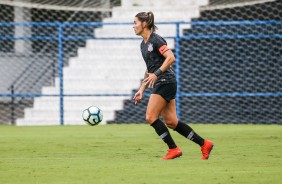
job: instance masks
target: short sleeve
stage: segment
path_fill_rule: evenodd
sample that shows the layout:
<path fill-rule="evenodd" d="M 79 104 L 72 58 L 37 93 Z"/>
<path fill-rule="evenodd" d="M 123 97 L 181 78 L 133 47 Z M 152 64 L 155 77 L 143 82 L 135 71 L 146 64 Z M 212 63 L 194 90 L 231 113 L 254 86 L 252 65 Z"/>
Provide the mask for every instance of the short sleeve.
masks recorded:
<path fill-rule="evenodd" d="M 155 45 L 160 54 L 164 55 L 163 54 L 167 51 L 170 50 L 169 47 L 168 47 L 166 42 L 162 37 L 158 36 L 157 36 L 155 40 Z"/>

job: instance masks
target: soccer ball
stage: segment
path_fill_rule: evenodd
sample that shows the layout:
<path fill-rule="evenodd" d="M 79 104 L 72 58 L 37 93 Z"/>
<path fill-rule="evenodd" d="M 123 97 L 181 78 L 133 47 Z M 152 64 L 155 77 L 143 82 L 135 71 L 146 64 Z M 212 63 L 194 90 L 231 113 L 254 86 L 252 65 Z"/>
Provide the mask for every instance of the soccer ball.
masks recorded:
<path fill-rule="evenodd" d="M 102 110 L 95 106 L 91 106 L 89 107 L 83 111 L 82 115 L 83 119 L 87 124 L 92 126 L 97 125 L 101 122 L 103 118 L 103 114 Z"/>

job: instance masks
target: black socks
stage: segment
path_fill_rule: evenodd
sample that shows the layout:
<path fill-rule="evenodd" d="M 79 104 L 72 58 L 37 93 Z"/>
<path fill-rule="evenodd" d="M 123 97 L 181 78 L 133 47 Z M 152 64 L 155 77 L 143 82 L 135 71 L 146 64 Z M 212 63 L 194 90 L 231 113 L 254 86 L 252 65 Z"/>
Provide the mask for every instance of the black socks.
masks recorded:
<path fill-rule="evenodd" d="M 179 121 L 175 129 L 173 129 L 183 136 L 198 144 L 200 146 L 202 146 L 204 143 L 204 139 L 198 135 L 198 134 L 194 132 L 192 128 L 188 125 Z"/>
<path fill-rule="evenodd" d="M 174 148 L 176 148 L 177 147 L 169 132 L 168 128 L 166 126 L 161 120 L 158 119 L 151 124 L 151 125 L 155 130 L 156 132 L 164 142 L 168 145 L 169 149 Z"/>
<path fill-rule="evenodd" d="M 177 147 L 169 132 L 169 131 L 165 124 L 159 119 L 158 119 L 151 124 L 151 125 L 162 140 L 168 145 L 169 149 Z M 201 146 L 204 144 L 204 139 L 201 137 L 188 125 L 179 121 L 175 129 L 173 129 L 183 136 Z"/>

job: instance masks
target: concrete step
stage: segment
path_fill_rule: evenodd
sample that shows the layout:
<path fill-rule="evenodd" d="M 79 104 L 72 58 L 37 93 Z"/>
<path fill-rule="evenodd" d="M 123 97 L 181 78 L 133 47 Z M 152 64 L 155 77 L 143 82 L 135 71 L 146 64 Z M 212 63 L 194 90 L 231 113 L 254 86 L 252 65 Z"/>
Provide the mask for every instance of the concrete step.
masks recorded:
<path fill-rule="evenodd" d="M 86 48 L 104 47 L 106 50 L 108 46 L 116 45 L 114 46 L 127 46 L 125 47 L 132 45 L 134 47 L 138 46 L 139 48 L 140 46 L 141 41 L 142 43 L 142 38 L 140 37 L 136 37 L 140 39 L 133 40 L 131 39 L 117 40 L 101 40 L 97 39 L 87 40 L 86 43 Z"/>
<path fill-rule="evenodd" d="M 25 117 L 31 120 L 32 119 L 50 119 L 59 120 L 60 116 L 60 111 L 56 109 L 49 110 L 43 109 L 44 110 L 38 109 L 25 109 Z M 67 119 L 72 119 L 77 121 L 81 121 L 82 119 L 82 113 L 85 108 L 77 110 L 77 109 L 68 110 L 70 109 L 64 109 L 64 118 Z M 112 110 L 103 110 L 101 107 L 101 109 L 103 113 L 103 120 L 107 120 L 114 119 L 114 114 Z"/>
<path fill-rule="evenodd" d="M 33 108 L 26 108 L 24 114 L 25 112 L 25 118 L 23 119 L 18 119 L 17 121 L 17 125 L 59 125 L 60 119 L 60 112 L 59 108 L 48 109 L 40 108 L 41 109 Z M 80 108 L 72 108 L 68 109 L 66 106 L 64 109 L 64 120 L 65 124 L 74 125 L 84 125 L 85 123 L 82 118 L 82 114 L 83 110 L 90 106 L 89 104 L 86 106 L 84 106 Z M 100 124 L 106 124 L 106 122 L 114 119 L 115 114 L 112 108 L 108 108 L 104 105 L 97 106 L 102 110 L 103 114 L 103 120 Z M 59 106 L 58 103 L 57 106 Z"/>
<path fill-rule="evenodd" d="M 60 126 L 60 119 L 44 119 L 38 118 L 40 119 L 33 119 L 29 120 L 23 119 L 19 119 L 16 121 L 16 125 L 19 126 Z M 64 125 L 74 125 L 89 126 L 91 129 L 91 126 L 87 125 L 82 119 L 76 120 L 68 119 L 64 119 Z M 101 126 L 106 124 L 106 121 L 102 121 L 98 126 Z M 93 129 L 95 127 L 94 125 Z"/>
<path fill-rule="evenodd" d="M 21 126 L 49 126 L 60 125 L 60 119 L 59 114 L 52 114 L 53 117 L 50 117 L 51 113 L 49 112 L 50 113 L 46 113 L 46 116 L 37 113 L 36 117 L 30 118 L 25 118 L 17 119 L 16 124 L 16 125 Z M 78 116 L 74 118 L 73 117 L 69 117 L 65 112 L 64 117 L 64 125 L 88 125 L 83 121 L 82 116 L 82 112 L 78 112 L 80 113 L 74 114 Z M 101 125 L 107 124 L 106 123 L 106 122 L 114 119 L 114 114 L 108 114 L 103 112 L 104 115 L 103 120 L 100 124 Z M 112 118 L 107 118 L 107 117 L 111 117 Z"/>
<path fill-rule="evenodd" d="M 100 37 L 117 37 L 134 38 L 134 39 L 139 37 L 136 35 L 132 26 L 125 25 L 121 26 L 109 25 L 105 25 L 101 28 L 95 29 L 95 36 L 99 38 Z M 157 25 L 158 29 L 156 32 L 164 37 L 166 36 L 170 36 L 172 37 L 176 35 L 176 24 L 159 24 Z M 115 30 L 114 32 L 112 31 Z"/>
<path fill-rule="evenodd" d="M 106 71 L 99 69 L 96 68 L 80 70 L 64 70 L 64 79 L 68 80 L 68 76 L 70 76 L 71 79 L 74 79 L 74 77 L 80 80 L 90 81 L 91 80 L 102 80 L 117 79 L 119 80 L 124 79 L 122 80 L 130 78 L 128 77 L 133 77 L 134 80 L 138 79 L 142 79 L 144 75 L 145 69 L 140 67 L 136 70 L 125 69 L 123 70 L 118 70 L 112 73 L 109 72 L 111 71 Z"/>
<path fill-rule="evenodd" d="M 79 48 L 82 49 L 86 49 L 97 50 L 101 52 L 101 51 L 105 51 L 113 49 L 112 51 L 118 50 L 122 50 L 126 49 L 130 50 L 131 49 L 133 50 L 141 48 L 139 46 L 142 41 L 142 39 L 123 39 L 125 40 L 115 39 L 111 40 L 111 42 L 108 42 L 108 39 L 104 40 L 105 42 L 99 44 L 94 41 L 98 41 L 98 39 L 96 40 L 91 40 L 95 42 L 89 42 L 89 44 L 85 47 Z M 130 42 L 130 43 L 128 42 L 128 44 L 124 44 L 122 43 L 126 41 L 131 41 Z M 106 42 L 107 44 L 104 43 Z M 104 48 L 106 47 L 107 49 Z M 139 38 L 138 36 L 137 38 Z"/>
<path fill-rule="evenodd" d="M 142 6 L 124 7 L 116 7 L 112 13 L 112 17 L 114 18 L 118 18 L 121 20 L 127 20 L 131 19 L 132 23 L 137 13 L 141 12 L 145 12 L 152 11 L 154 14 L 155 18 L 155 22 L 160 21 L 186 21 L 191 18 L 195 17 L 199 17 L 200 13 L 199 12 L 199 6 L 197 5 L 191 6 L 193 5 L 187 6 L 177 6 L 177 4 L 173 4 L 175 5 L 167 6 L 147 7 Z"/>
<path fill-rule="evenodd" d="M 100 75 L 100 73 L 98 72 L 93 72 L 86 75 L 84 74 L 78 74 L 74 76 L 65 75 L 64 78 L 64 83 L 68 83 L 74 81 L 74 80 L 79 81 L 89 81 L 89 82 L 97 80 L 124 80 L 129 78 L 136 81 L 136 80 L 139 81 L 143 79 L 144 74 L 145 70 L 140 70 L 140 72 L 135 72 L 137 71 L 131 72 L 127 72 L 126 75 L 116 75 L 101 73 L 104 75 Z M 55 84 L 59 84 L 59 78 L 56 78 L 55 80 Z M 65 72 L 66 75 L 69 72 Z"/>
<path fill-rule="evenodd" d="M 64 87 L 66 88 L 67 86 L 78 85 L 75 87 L 79 88 L 81 88 L 85 87 L 85 85 L 89 86 L 93 85 L 98 86 L 101 88 L 103 88 L 103 86 L 107 86 L 111 85 L 114 86 L 118 85 L 121 87 L 125 85 L 126 85 L 126 83 L 130 84 L 134 84 L 138 83 L 139 84 L 142 79 L 142 74 L 144 75 L 144 70 L 143 73 L 139 73 L 141 74 L 135 76 L 132 74 L 121 77 L 122 76 L 116 77 L 115 77 L 111 75 L 103 75 L 103 77 L 97 74 L 96 76 L 87 76 L 77 75 L 77 78 L 71 78 L 65 77 L 63 81 L 64 83 Z M 59 78 L 56 78 L 55 81 L 55 86 L 53 87 L 58 87 L 60 82 Z"/>
<path fill-rule="evenodd" d="M 110 51 L 108 54 L 100 54 L 94 53 L 91 55 L 79 55 L 78 58 L 82 60 L 91 60 L 96 61 L 94 60 L 101 62 L 99 61 L 118 60 L 122 60 L 128 58 L 132 58 L 132 59 L 141 57 L 139 56 L 141 55 L 136 56 L 138 55 L 130 55 L 130 52 L 124 51 L 124 54 L 115 55 L 111 55 Z"/>
<path fill-rule="evenodd" d="M 134 57 L 134 55 L 140 53 L 140 43 L 138 43 L 137 47 L 129 49 L 129 46 L 120 48 L 114 48 L 116 47 L 110 48 L 104 48 L 104 50 L 100 49 L 82 49 L 78 50 L 78 55 L 83 54 L 88 54 L 100 56 L 112 56 L 113 58 L 116 57 L 129 57 L 127 56 L 129 55 L 125 56 L 124 55 L 126 52 L 131 53 L 131 57 Z"/>
<path fill-rule="evenodd" d="M 89 40 L 87 43 L 87 47 L 80 48 L 79 50 L 82 49 L 88 49 L 98 51 L 98 53 L 105 51 L 109 51 L 113 52 L 117 50 L 117 51 L 132 50 L 132 51 L 136 50 L 140 50 L 140 45 L 142 41 L 141 37 L 137 37 L 141 39 L 133 40 L 132 39 L 126 40 L 118 40 L 120 39 L 111 40 L 111 42 L 107 41 L 109 40 L 104 40 L 105 42 L 99 44 L 94 41 L 99 41 L 97 40 Z"/>
<path fill-rule="evenodd" d="M 101 42 L 98 43 L 97 41 L 99 40 L 91 40 L 94 42 L 88 42 L 88 44 L 84 47 L 78 48 L 81 49 L 92 49 L 101 51 L 110 49 L 109 48 L 109 44 L 113 44 L 111 46 L 111 51 L 119 50 L 130 49 L 134 50 L 135 49 L 139 49 L 139 45 L 142 41 L 141 39 L 135 40 L 131 40 L 129 39 L 130 42 L 127 42 L 127 39 L 123 40 L 124 39 L 115 39 L 111 40 L 103 40 L 102 44 Z M 115 27 L 110 26 L 113 28 Z M 108 26 L 103 26 L 106 27 Z M 124 44 L 127 43 L 129 44 Z M 135 42 L 132 42 L 133 41 Z"/>
<path fill-rule="evenodd" d="M 74 88 L 65 88 L 64 91 L 65 94 L 80 94 L 78 95 L 87 94 L 94 94 L 105 95 L 120 94 L 120 95 L 127 94 L 131 94 L 133 89 L 137 89 L 141 86 L 138 86 L 138 84 L 131 89 L 123 89 L 116 87 L 108 89 L 97 88 L 93 89 L 92 87 L 86 86 L 82 88 L 72 87 Z M 43 87 L 42 89 L 42 93 L 48 95 L 56 95 L 60 94 L 60 92 L 59 88 L 51 87 Z"/>
<path fill-rule="evenodd" d="M 109 74 L 105 75 L 106 74 L 100 75 L 99 76 L 99 72 L 93 73 L 89 73 L 91 74 L 85 75 L 79 74 L 75 76 L 71 76 L 65 75 L 63 81 L 65 82 L 63 83 L 68 83 L 74 80 L 81 81 L 89 81 L 89 82 L 97 80 L 124 80 L 128 78 L 129 78 L 136 81 L 136 80 L 139 81 L 143 79 L 144 74 L 145 70 L 143 70 L 137 75 L 136 71 L 135 73 L 126 73 L 126 75 L 113 75 Z M 59 84 L 59 78 L 56 78 L 55 80 L 56 84 Z"/>
<path fill-rule="evenodd" d="M 122 80 L 118 81 L 108 80 L 101 80 L 99 81 L 92 81 L 94 82 L 86 81 L 76 81 L 69 83 L 64 83 L 64 89 L 65 91 L 72 90 L 77 90 L 77 88 L 83 89 L 84 88 L 91 90 L 91 88 L 93 92 L 97 90 L 102 90 L 100 89 L 111 91 L 113 92 L 120 89 L 127 89 L 127 90 L 139 88 L 140 84 L 139 80 L 135 81 L 136 80 Z M 57 83 L 56 85 L 59 89 L 59 85 Z"/>
<path fill-rule="evenodd" d="M 90 52 L 91 50 L 91 54 L 97 54 L 102 55 L 111 53 L 112 55 L 123 54 L 125 50 L 130 52 L 131 53 L 139 53 L 140 51 L 140 43 L 135 44 L 137 45 L 130 44 L 132 45 L 124 45 L 119 47 L 114 45 L 118 44 L 114 41 L 112 42 L 113 46 L 114 47 L 104 46 L 103 47 L 94 45 L 85 47 L 78 49 L 78 53 L 84 53 L 86 51 Z"/>
<path fill-rule="evenodd" d="M 207 5 L 209 1 L 207 0 L 179 0 L 175 1 L 171 0 L 161 0 L 163 1 L 155 0 L 141 0 L 143 1 L 137 0 L 122 0 L 122 6 L 120 7 L 128 7 L 139 6 L 144 7 L 149 6 L 153 8 L 156 7 L 164 6 L 183 7 L 181 8 L 189 6 L 188 7 L 197 5 L 198 6 L 203 5 Z M 114 12 L 117 7 L 114 7 L 113 10 Z"/>
<path fill-rule="evenodd" d="M 86 108 L 92 105 L 99 107 L 104 110 L 109 110 L 122 108 L 123 102 L 125 100 L 131 99 L 131 97 L 121 96 L 107 96 L 109 97 L 101 96 L 90 96 L 86 97 L 64 97 L 64 109 L 68 110 L 72 110 L 76 109 L 77 110 L 81 110 Z M 59 106 L 60 102 L 59 97 L 40 97 L 42 98 L 35 99 L 33 108 L 40 110 L 46 110 L 46 106 L 48 107 L 52 107 L 53 111 L 54 109 L 59 110 Z"/>
<path fill-rule="evenodd" d="M 103 73 L 110 73 L 114 75 L 123 75 L 129 73 L 130 73 L 130 71 L 138 72 L 143 71 L 143 73 L 146 69 L 145 66 L 145 62 L 140 59 L 140 60 L 141 61 L 137 62 L 128 63 L 122 62 L 120 64 L 118 60 L 113 63 L 103 63 L 94 65 L 88 64 L 84 64 L 78 65 L 72 68 L 71 67 L 67 67 L 62 71 L 66 72 L 70 72 L 82 73 L 85 75 L 87 75 L 91 73 L 95 73 L 100 71 Z"/>
<path fill-rule="evenodd" d="M 115 56 L 107 56 L 110 58 L 106 60 L 103 56 L 107 54 L 102 54 L 100 55 L 96 53 L 92 54 L 90 57 L 90 51 L 82 51 L 85 53 L 79 53 L 81 54 L 76 57 L 74 57 L 70 58 L 70 63 L 73 62 L 82 62 L 80 63 L 86 62 L 104 64 L 108 65 L 112 63 L 115 64 L 117 63 L 116 59 L 120 59 L 119 63 L 121 62 L 128 63 L 132 63 L 132 60 L 138 63 L 138 62 L 141 58 L 142 61 L 143 59 L 140 49 L 139 48 L 139 52 L 133 52 L 131 56 L 130 52 L 131 53 L 130 51 L 123 51 L 122 54 L 119 54 Z M 82 55 L 89 55 L 89 56 L 85 57 Z M 112 54 L 109 51 L 108 55 Z"/>
<path fill-rule="evenodd" d="M 139 58 L 137 61 L 136 59 L 130 60 L 131 59 L 125 60 L 121 60 L 119 61 L 117 60 L 109 62 L 110 61 L 103 61 L 97 62 L 99 61 L 85 60 L 72 60 L 69 64 L 69 66 L 64 68 L 64 72 L 68 70 L 72 70 L 72 68 L 75 68 L 84 67 L 83 71 L 88 69 L 93 71 L 93 69 L 98 70 L 105 72 L 109 70 L 108 67 L 111 69 L 113 69 L 121 71 L 121 72 L 125 70 L 137 70 L 137 71 L 141 70 L 145 71 L 146 69 L 145 60 L 144 62 L 143 58 Z"/>

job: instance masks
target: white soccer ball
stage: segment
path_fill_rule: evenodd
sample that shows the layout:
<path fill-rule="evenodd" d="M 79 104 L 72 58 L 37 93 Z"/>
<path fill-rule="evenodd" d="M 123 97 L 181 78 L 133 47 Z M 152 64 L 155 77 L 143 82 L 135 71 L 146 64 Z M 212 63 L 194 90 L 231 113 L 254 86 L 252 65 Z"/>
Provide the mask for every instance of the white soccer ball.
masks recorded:
<path fill-rule="evenodd" d="M 103 114 L 102 110 L 95 106 L 91 106 L 89 107 L 83 111 L 82 115 L 83 119 L 87 124 L 92 126 L 97 125 L 101 122 L 103 118 Z"/>

